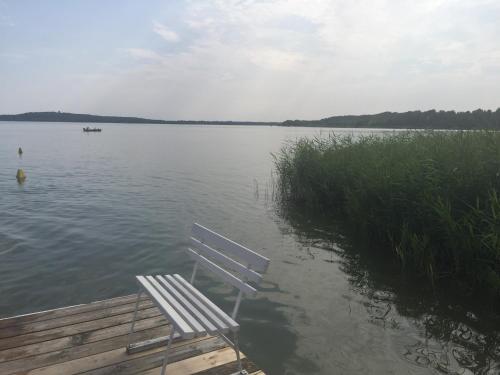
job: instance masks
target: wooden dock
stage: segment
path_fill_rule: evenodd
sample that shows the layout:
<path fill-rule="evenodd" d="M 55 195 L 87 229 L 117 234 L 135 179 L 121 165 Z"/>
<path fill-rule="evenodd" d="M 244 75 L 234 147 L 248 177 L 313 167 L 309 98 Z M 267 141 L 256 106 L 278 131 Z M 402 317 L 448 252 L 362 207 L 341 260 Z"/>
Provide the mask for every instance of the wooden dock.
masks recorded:
<path fill-rule="evenodd" d="M 86 374 L 84 375 L 127 374 L 142 374 L 153 375 L 160 374 L 164 351 L 164 347 L 152 349 L 132 354 L 126 354 L 127 337 L 133 316 L 136 294 L 107 300 L 8 318 L 0 319 L 0 374 L 47 375 Z M 238 371 L 235 352 L 221 338 L 206 336 L 186 341 L 173 342 L 167 370 L 168 375 L 192 374 L 205 375 L 229 375 Z M 170 331 L 170 326 L 150 300 L 145 297 L 140 303 L 133 342 L 137 342 L 168 335 Z M 243 366 L 250 375 L 265 375 L 262 371 L 242 354 Z"/>

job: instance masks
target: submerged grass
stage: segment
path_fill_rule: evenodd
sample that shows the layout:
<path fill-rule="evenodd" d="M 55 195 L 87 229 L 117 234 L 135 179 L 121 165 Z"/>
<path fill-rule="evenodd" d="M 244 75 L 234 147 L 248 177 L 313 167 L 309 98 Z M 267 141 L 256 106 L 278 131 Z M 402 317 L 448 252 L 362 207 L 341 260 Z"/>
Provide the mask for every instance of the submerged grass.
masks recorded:
<path fill-rule="evenodd" d="M 275 158 L 278 194 L 282 206 L 298 208 L 348 222 L 373 241 L 389 243 L 404 267 L 426 275 L 433 284 L 445 279 L 457 281 L 472 291 L 482 290 L 493 294 L 497 300 L 500 295 L 500 133 L 480 131 L 476 132 L 410 132 L 386 137 L 368 136 L 357 138 L 331 135 L 328 139 L 302 139 L 283 148 Z"/>

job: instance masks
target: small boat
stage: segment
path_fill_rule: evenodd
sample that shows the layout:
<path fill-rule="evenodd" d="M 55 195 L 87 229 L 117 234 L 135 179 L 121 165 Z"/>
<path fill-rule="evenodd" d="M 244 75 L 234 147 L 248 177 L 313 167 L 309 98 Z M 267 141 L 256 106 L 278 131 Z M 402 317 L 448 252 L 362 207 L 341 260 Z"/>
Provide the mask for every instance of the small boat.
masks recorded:
<path fill-rule="evenodd" d="M 103 130 L 100 128 L 91 128 L 87 126 L 86 129 L 84 126 L 83 131 L 86 132 L 100 132 Z"/>

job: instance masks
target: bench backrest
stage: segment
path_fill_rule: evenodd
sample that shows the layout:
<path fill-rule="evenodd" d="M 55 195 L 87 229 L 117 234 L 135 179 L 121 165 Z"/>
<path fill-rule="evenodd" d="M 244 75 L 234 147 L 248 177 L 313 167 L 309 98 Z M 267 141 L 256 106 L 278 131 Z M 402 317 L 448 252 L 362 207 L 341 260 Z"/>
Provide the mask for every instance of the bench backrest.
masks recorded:
<path fill-rule="evenodd" d="M 192 228 L 192 236 L 190 239 L 191 246 L 187 249 L 188 255 L 196 262 L 191 281 L 193 283 L 196 273 L 197 267 L 200 266 L 214 273 L 227 283 L 239 289 L 242 293 L 254 295 L 257 290 L 247 282 L 259 284 L 262 279 L 262 274 L 266 272 L 270 261 L 269 259 L 199 224 L 195 223 Z"/>

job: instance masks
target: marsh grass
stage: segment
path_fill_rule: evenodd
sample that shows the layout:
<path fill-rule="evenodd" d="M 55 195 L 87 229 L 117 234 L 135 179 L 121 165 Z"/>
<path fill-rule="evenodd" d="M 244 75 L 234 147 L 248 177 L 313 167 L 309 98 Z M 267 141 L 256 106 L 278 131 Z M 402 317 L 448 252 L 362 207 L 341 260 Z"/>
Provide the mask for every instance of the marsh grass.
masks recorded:
<path fill-rule="evenodd" d="M 446 279 L 456 281 L 471 291 L 481 290 L 493 294 L 496 300 L 500 295 L 500 198 L 498 194 L 500 186 L 500 133 L 480 131 L 476 132 L 410 132 L 389 136 L 366 136 L 359 138 L 332 135 L 327 138 L 301 139 L 284 147 L 275 157 L 277 176 L 277 196 L 281 207 L 293 207 L 344 222 L 355 227 L 369 239 L 378 243 L 388 243 L 404 268 L 423 274 L 434 284 Z"/>

